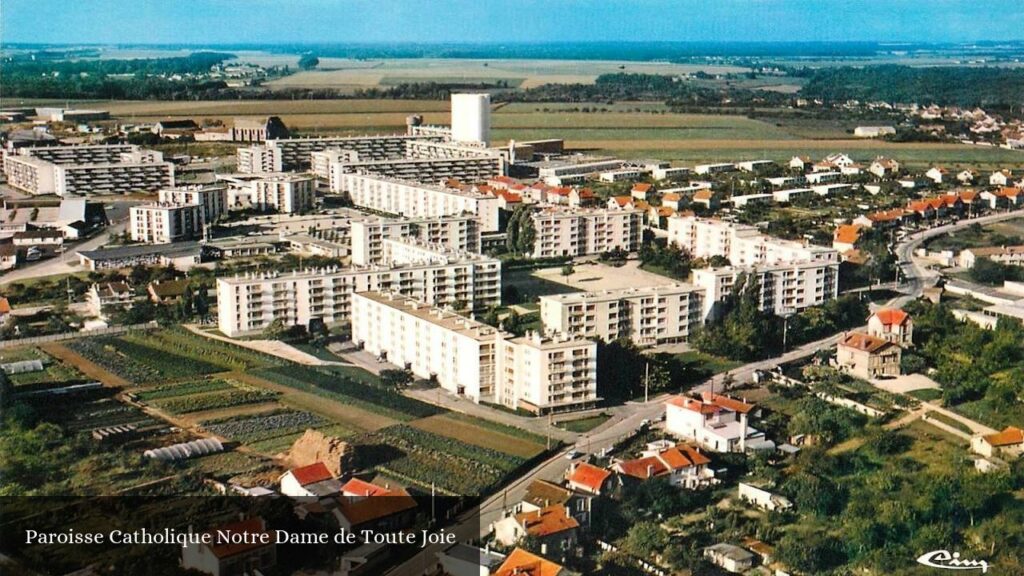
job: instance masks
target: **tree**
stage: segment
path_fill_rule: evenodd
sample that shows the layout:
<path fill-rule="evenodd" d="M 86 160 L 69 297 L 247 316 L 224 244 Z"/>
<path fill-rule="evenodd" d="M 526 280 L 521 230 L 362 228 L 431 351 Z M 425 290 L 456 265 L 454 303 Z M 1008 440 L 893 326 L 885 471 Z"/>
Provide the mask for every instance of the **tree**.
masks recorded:
<path fill-rule="evenodd" d="M 841 543 L 824 532 L 802 532 L 790 531 L 779 541 L 776 552 L 780 561 L 792 568 L 808 574 L 822 574 L 842 564 L 847 560 L 841 547 Z"/>
<path fill-rule="evenodd" d="M 320 62 L 318 58 L 312 54 L 305 54 L 298 60 L 298 65 L 300 69 L 306 71 L 314 69 L 318 66 Z"/>
<path fill-rule="evenodd" d="M 286 331 L 286 328 L 282 320 L 278 318 L 274 320 L 263 329 L 262 336 L 266 339 L 277 340 L 283 337 Z"/>
<path fill-rule="evenodd" d="M 411 371 L 406 369 L 389 369 L 380 371 L 380 378 L 382 383 L 387 387 L 399 390 L 407 386 L 413 382 L 414 377 Z"/>
<path fill-rule="evenodd" d="M 574 268 L 571 263 L 564 265 L 561 269 L 561 275 L 565 277 L 571 276 L 574 272 Z"/>
<path fill-rule="evenodd" d="M 635 523 L 628 531 L 623 544 L 623 549 L 638 558 L 649 559 L 656 553 L 662 551 L 669 541 L 668 536 L 658 524 L 648 521 Z"/>

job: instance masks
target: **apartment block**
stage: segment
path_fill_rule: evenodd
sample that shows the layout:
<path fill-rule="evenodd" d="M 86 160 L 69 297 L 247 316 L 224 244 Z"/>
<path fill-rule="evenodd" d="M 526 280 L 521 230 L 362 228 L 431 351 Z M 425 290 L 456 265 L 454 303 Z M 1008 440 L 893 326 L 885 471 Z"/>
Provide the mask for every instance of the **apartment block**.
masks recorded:
<path fill-rule="evenodd" d="M 55 194 L 63 196 L 94 194 L 122 194 L 136 192 L 154 192 L 163 187 L 174 186 L 174 166 L 164 160 L 159 152 L 143 150 L 136 146 L 124 145 L 104 146 L 70 146 L 23 148 L 18 150 L 19 154 L 9 154 L 4 156 L 4 171 L 10 185 L 33 194 Z"/>
<path fill-rule="evenodd" d="M 268 140 L 264 143 L 240 150 L 238 157 L 238 172 L 253 173 L 260 171 L 274 171 L 304 169 L 310 167 L 312 153 L 334 148 L 352 151 L 361 161 L 405 158 L 407 142 L 413 140 L 427 140 L 444 141 L 447 137 L 440 135 L 421 135 L 394 134 L 348 137 L 292 138 Z M 272 170 L 255 170 L 269 165 Z M 250 151 L 243 154 L 241 150 Z"/>
<path fill-rule="evenodd" d="M 449 215 L 474 214 L 480 222 L 480 229 L 484 232 L 497 231 L 499 226 L 498 199 L 492 195 L 477 191 L 473 188 L 453 188 L 368 174 L 344 173 L 336 180 L 338 187 L 334 192 L 347 192 L 355 205 L 412 218 L 430 218 Z"/>
<path fill-rule="evenodd" d="M 481 155 L 458 158 L 409 158 L 360 161 L 339 161 L 331 164 L 331 174 L 328 182 L 340 182 L 344 174 L 351 173 L 373 174 L 390 178 L 421 182 L 436 182 L 449 179 L 468 181 L 483 181 L 496 176 L 505 175 L 505 163 L 501 155 Z"/>
<path fill-rule="evenodd" d="M 694 269 L 691 274 L 691 280 L 694 285 L 704 290 L 703 316 L 705 321 L 716 318 L 720 315 L 721 304 L 732 292 L 739 278 L 750 278 L 759 284 L 759 303 L 763 311 L 780 315 L 784 315 L 822 304 L 838 296 L 839 262 L 818 260 L 770 264 L 755 266 Z"/>
<path fill-rule="evenodd" d="M 496 402 L 512 409 L 524 409 L 538 414 L 587 408 L 597 404 L 596 343 L 566 336 L 547 338 L 534 334 L 518 337 L 443 309 L 426 305 L 414 299 L 391 293 L 359 292 L 352 296 L 352 322 L 353 340 L 390 363 L 405 367 L 421 378 L 433 378 L 446 391 L 478 401 Z"/>
<path fill-rule="evenodd" d="M 351 296 L 353 292 L 374 291 L 393 291 L 433 305 L 443 306 L 461 303 L 473 309 L 484 309 L 500 304 L 500 262 L 495 259 L 471 254 L 436 254 L 432 260 L 402 265 L 303 270 L 286 273 L 271 272 L 219 278 L 217 282 L 219 329 L 230 337 L 258 333 L 279 318 L 286 326 L 300 325 L 308 326 L 311 321 L 320 320 L 330 325 L 347 324 L 351 319 Z"/>
<path fill-rule="evenodd" d="M 214 222 L 226 211 L 227 201 L 227 185 L 195 185 L 193 186 L 182 186 L 161 189 L 158 193 L 158 201 L 162 204 L 196 204 L 202 206 L 204 222 L 209 223 Z"/>
<path fill-rule="evenodd" d="M 471 214 L 417 219 L 391 219 L 370 217 L 352 220 L 349 227 L 350 253 L 353 265 L 362 266 L 384 262 L 384 240 L 389 239 L 394 240 L 406 238 L 416 239 L 422 242 L 443 247 L 447 250 L 477 253 L 481 252 L 480 224 Z"/>
<path fill-rule="evenodd" d="M 541 319 L 546 333 L 565 333 L 590 339 L 599 339 L 609 342 L 625 337 L 640 346 L 645 346 L 686 341 L 703 324 L 704 290 L 690 284 L 675 283 L 670 285 L 543 296 L 540 300 Z"/>
<path fill-rule="evenodd" d="M 531 217 L 535 231 L 534 249 L 532 255 L 536 257 L 579 256 L 602 253 L 607 251 L 618 250 L 634 251 L 638 249 L 641 241 L 643 213 L 639 211 L 599 209 L 568 209 L 551 207 L 534 213 Z"/>
<path fill-rule="evenodd" d="M 315 181 L 313 177 L 305 174 L 285 173 L 268 173 L 264 174 L 248 174 L 218 175 L 217 180 L 227 184 L 227 201 L 230 208 L 254 208 L 262 210 L 275 210 L 281 213 L 297 213 L 312 209 L 315 203 Z"/>
<path fill-rule="evenodd" d="M 158 203 L 130 207 L 130 235 L 133 241 L 155 244 L 164 244 L 201 238 L 203 231 L 203 207 L 198 204 L 179 204 Z"/>
<path fill-rule="evenodd" d="M 668 219 L 668 239 L 670 243 L 686 250 L 695 258 L 726 257 L 732 266 L 747 266 L 761 264 L 774 264 L 801 261 L 826 262 L 838 262 L 838 252 L 832 248 L 809 245 L 803 243 L 775 238 L 762 234 L 756 227 L 694 216 L 675 216 Z"/>
<path fill-rule="evenodd" d="M 277 173 L 282 171 L 284 167 L 280 150 L 262 145 L 255 145 L 248 147 L 241 147 L 236 150 L 236 168 L 239 173 L 248 174 L 271 173 Z"/>

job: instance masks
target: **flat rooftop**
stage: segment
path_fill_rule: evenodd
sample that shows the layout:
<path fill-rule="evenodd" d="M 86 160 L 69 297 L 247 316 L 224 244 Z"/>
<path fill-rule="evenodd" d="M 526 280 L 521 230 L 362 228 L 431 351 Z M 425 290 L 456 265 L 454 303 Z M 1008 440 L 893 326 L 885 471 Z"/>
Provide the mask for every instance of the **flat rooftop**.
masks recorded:
<path fill-rule="evenodd" d="M 703 291 L 703 289 L 688 283 L 674 283 L 665 285 L 621 288 L 586 292 L 581 292 L 542 296 L 542 300 L 546 299 L 566 303 L 582 303 L 592 300 L 609 300 L 637 296 L 688 293 L 696 291 Z"/>
<path fill-rule="evenodd" d="M 431 306 L 409 297 L 389 292 L 385 293 L 373 291 L 355 293 L 359 296 L 438 326 L 448 331 L 480 341 L 495 340 L 501 332 L 496 328 L 460 315 L 448 310 Z"/>

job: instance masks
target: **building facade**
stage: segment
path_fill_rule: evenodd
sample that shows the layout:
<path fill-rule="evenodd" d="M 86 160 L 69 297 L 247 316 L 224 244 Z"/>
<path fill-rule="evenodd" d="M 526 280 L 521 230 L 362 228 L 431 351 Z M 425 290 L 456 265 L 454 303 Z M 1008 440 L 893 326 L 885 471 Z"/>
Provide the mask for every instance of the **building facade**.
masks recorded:
<path fill-rule="evenodd" d="M 129 228 L 131 239 L 136 242 L 142 242 L 154 244 L 164 244 L 201 238 L 203 233 L 203 206 L 196 204 L 179 204 L 158 203 L 131 207 L 130 212 L 130 223 Z"/>
<path fill-rule="evenodd" d="M 532 257 L 582 256 L 616 250 L 635 251 L 640 247 L 643 213 L 635 210 L 589 209 L 569 209 L 552 207 L 535 212 L 531 217 L 535 232 Z"/>
<path fill-rule="evenodd" d="M 677 283 L 672 285 L 593 292 L 572 293 L 540 297 L 541 317 L 546 333 L 562 332 L 590 339 L 599 339 L 609 342 L 625 337 L 638 345 L 645 346 L 675 342 L 685 342 L 703 323 L 703 291 L 693 285 Z"/>
<path fill-rule="evenodd" d="M 430 218 L 468 213 L 476 215 L 482 232 L 498 231 L 499 225 L 498 198 L 472 189 L 455 188 L 390 178 L 368 174 L 345 173 L 337 180 L 339 188 L 335 192 L 347 192 L 355 205 L 411 218 Z"/>

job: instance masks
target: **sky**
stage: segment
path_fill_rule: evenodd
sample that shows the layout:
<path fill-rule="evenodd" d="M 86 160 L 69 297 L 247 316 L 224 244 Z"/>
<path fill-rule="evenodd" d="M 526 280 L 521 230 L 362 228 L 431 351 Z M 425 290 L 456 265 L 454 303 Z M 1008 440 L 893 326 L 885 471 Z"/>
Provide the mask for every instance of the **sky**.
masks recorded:
<path fill-rule="evenodd" d="M 0 42 L 75 43 L 158 43 L 191 44 L 333 42 L 428 42 L 661 41 L 878 41 L 957 42 L 980 40 L 1024 40 L 1024 8 L 1020 0 L 311 0 L 1 0 L 0 5 Z"/>

